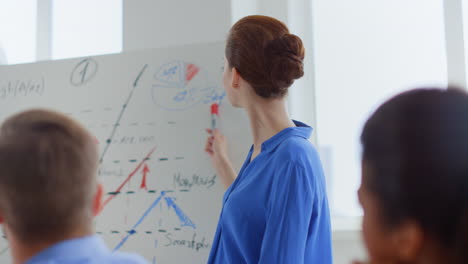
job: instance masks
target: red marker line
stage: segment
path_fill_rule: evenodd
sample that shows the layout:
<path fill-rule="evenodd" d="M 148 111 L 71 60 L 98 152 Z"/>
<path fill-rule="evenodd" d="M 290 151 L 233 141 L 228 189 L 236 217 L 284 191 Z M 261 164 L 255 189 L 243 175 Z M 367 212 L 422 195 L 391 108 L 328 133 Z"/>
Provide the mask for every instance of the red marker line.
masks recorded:
<path fill-rule="evenodd" d="M 146 180 L 148 172 L 150 171 L 146 163 L 145 162 L 144 167 L 142 173 L 143 174 L 142 179 L 141 186 L 140 184 L 140 189 L 143 189 L 148 190 Z"/>
<path fill-rule="evenodd" d="M 121 190 L 130 180 L 140 169 L 143 165 L 150 157 L 154 152 L 156 150 L 155 146 L 142 160 L 137 166 L 127 177 L 121 184 L 114 192 L 115 193 L 120 193 Z M 115 194 L 110 196 L 103 202 L 101 209 L 101 213 L 104 208 L 116 195 Z"/>
<path fill-rule="evenodd" d="M 199 71 L 200 70 L 196 65 L 192 64 L 188 64 L 186 68 L 186 74 L 185 79 L 186 77 L 186 84 L 192 80 L 196 75 Z"/>

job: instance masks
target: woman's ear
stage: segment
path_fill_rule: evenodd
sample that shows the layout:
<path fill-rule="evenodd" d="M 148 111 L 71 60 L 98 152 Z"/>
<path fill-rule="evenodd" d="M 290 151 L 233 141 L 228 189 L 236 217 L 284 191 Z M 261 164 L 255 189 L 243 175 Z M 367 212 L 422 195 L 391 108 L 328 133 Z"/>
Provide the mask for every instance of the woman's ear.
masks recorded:
<path fill-rule="evenodd" d="M 231 71 L 232 81 L 231 86 L 234 88 L 239 88 L 239 84 L 241 77 L 239 73 L 235 67 L 232 67 Z"/>

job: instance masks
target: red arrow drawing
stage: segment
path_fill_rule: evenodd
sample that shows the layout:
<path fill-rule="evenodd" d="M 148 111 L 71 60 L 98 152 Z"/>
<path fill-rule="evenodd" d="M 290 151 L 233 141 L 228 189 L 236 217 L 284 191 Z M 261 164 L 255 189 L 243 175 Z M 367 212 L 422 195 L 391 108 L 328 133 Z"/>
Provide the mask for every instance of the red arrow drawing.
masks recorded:
<path fill-rule="evenodd" d="M 148 160 L 156 149 L 156 147 L 154 147 L 141 161 L 137 166 L 127 177 L 119 186 L 114 192 L 115 194 L 112 195 L 107 198 L 103 203 L 101 207 L 100 214 L 104 208 L 112 199 L 116 197 L 116 196 L 122 189 L 130 180 L 140 169 L 143 164 L 147 165 L 146 164 L 145 162 Z"/>
<path fill-rule="evenodd" d="M 147 173 L 150 171 L 146 163 L 145 162 L 144 167 L 142 171 L 143 175 L 142 181 L 140 187 L 140 189 L 144 189 L 147 190 L 146 177 L 147 179 Z"/>

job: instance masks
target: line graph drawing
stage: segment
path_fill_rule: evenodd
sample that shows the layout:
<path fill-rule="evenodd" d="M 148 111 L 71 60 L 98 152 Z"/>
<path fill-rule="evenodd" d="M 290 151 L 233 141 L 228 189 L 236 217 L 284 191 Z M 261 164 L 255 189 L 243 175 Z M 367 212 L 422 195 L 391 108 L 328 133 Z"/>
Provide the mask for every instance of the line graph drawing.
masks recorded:
<path fill-rule="evenodd" d="M 182 210 L 175 202 L 175 198 L 169 197 L 164 197 L 169 208 L 173 208 L 179 218 L 179 219 L 182 223 L 181 227 L 187 226 L 196 229 L 196 227 L 194 223 L 184 214 Z"/>
<path fill-rule="evenodd" d="M 121 109 L 117 118 L 117 120 L 114 124 L 113 128 L 110 134 L 110 135 L 106 141 L 106 144 L 103 151 L 102 151 L 99 162 L 102 163 L 107 152 L 112 142 L 121 120 L 131 100 L 138 83 L 142 75 L 148 66 L 148 64 L 145 64 L 142 69 L 141 69 L 134 82 L 133 83 L 133 87 L 130 92 Z"/>
<path fill-rule="evenodd" d="M 160 194 L 150 206 L 132 227 L 128 233 L 117 245 L 114 249 L 114 251 L 118 251 L 128 240 L 132 236 L 137 233 L 136 229 L 154 209 L 160 202 L 164 198 L 169 209 L 173 209 L 178 217 L 181 223 L 181 228 L 186 226 L 191 228 L 196 229 L 196 225 L 194 223 L 182 210 L 175 202 L 175 198 L 171 197 L 166 197 L 167 192 L 162 190 Z"/>
<path fill-rule="evenodd" d="M 2 116 L 6 116 L 16 109 L 34 106 L 51 108 L 63 112 L 80 123 L 91 132 L 97 148 L 98 180 L 104 190 L 102 204 L 99 213 L 92 223 L 93 231 L 102 238 L 111 250 L 138 252 L 150 263 L 206 263 L 221 205 L 223 190 L 216 175 L 203 151 L 202 146 L 206 138 L 205 127 L 209 126 L 209 107 L 213 102 L 226 104 L 226 96 L 221 79 L 224 43 L 175 47 L 78 58 L 6 68 L 3 73 L 8 79 L 0 83 L 0 96 Z M 10 263 L 8 240 L 0 237 L 0 263 Z M 221 115 L 231 118 L 238 124 L 244 121 L 244 116 L 239 116 L 228 104 L 222 108 Z M 226 122 L 219 123 L 233 135 L 243 135 L 240 126 Z M 237 154 L 243 151 L 244 136 L 241 136 L 233 150 L 236 164 L 240 162 Z"/>
<path fill-rule="evenodd" d="M 101 208 L 101 212 L 111 200 L 115 198 L 117 194 L 121 192 L 122 189 L 131 179 L 140 169 L 151 156 L 154 152 L 156 149 L 156 147 L 155 147 L 150 150 L 150 151 L 140 162 L 134 169 L 127 177 L 118 187 L 113 193 L 115 193 L 114 195 L 110 195 L 103 203 L 102 207 Z"/>

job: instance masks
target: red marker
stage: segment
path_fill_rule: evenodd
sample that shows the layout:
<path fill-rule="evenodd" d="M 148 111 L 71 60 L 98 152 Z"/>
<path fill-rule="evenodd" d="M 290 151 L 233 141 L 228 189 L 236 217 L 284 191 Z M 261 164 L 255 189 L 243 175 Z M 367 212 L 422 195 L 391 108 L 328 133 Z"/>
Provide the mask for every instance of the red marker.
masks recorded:
<path fill-rule="evenodd" d="M 211 128 L 213 132 L 217 127 L 217 118 L 219 114 L 219 108 L 217 103 L 213 103 L 211 106 Z"/>

